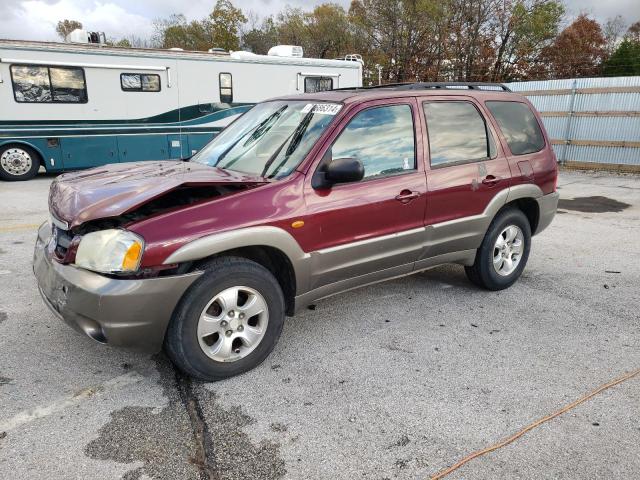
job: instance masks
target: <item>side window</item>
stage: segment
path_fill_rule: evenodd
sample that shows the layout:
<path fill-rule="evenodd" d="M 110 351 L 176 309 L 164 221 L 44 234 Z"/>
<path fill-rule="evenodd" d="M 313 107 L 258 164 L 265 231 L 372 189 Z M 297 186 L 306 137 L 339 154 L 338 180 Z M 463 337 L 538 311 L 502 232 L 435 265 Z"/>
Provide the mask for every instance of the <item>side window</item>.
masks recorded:
<path fill-rule="evenodd" d="M 522 155 L 539 151 L 545 146 L 545 140 L 539 125 L 534 115 L 526 104 L 518 102 L 504 101 L 489 101 L 485 103 L 496 120 L 508 144 L 509 148 L 514 155 Z"/>
<path fill-rule="evenodd" d="M 495 145 L 484 120 L 480 113 L 473 104 L 463 101 L 423 102 L 429 140 L 431 166 L 436 166 L 482 160 L 495 157 Z"/>
<path fill-rule="evenodd" d="M 121 83 L 121 87 L 123 91 L 148 92 L 159 92 L 161 89 L 160 75 L 155 74 L 124 73 L 120 75 Z"/>
<path fill-rule="evenodd" d="M 346 126 L 332 146 L 332 155 L 334 159 L 350 157 L 359 159 L 363 163 L 365 172 L 365 178 L 381 177 L 416 170 L 414 125 L 411 107 L 407 105 L 394 105 L 371 108 L 361 111 Z"/>
<path fill-rule="evenodd" d="M 333 79 L 329 77 L 305 77 L 304 82 L 304 93 L 313 93 L 331 90 L 333 89 Z"/>
<path fill-rule="evenodd" d="M 231 73 L 219 73 L 220 98 L 220 103 L 233 103 L 233 96 L 232 77 Z"/>
<path fill-rule="evenodd" d="M 57 67 L 22 65 L 12 65 L 11 69 L 14 97 L 17 103 L 87 103 L 86 83 L 83 69 L 72 67 Z"/>

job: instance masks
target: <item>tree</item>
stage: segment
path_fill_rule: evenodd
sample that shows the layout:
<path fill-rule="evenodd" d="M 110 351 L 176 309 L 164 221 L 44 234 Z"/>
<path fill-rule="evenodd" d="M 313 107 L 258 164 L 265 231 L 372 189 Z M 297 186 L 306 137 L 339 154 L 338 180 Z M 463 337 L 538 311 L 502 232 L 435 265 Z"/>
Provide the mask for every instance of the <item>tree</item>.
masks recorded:
<path fill-rule="evenodd" d="M 626 33 L 625 37 L 632 41 L 639 42 L 640 42 L 640 21 L 637 21 L 631 25 L 628 29 Z"/>
<path fill-rule="evenodd" d="M 496 81 L 504 81 L 527 78 L 529 72 L 536 68 L 540 64 L 542 51 L 553 42 L 558 33 L 560 23 L 564 14 L 564 6 L 556 0 L 506 0 L 497 4 L 495 17 L 496 29 L 495 61 L 493 66 L 492 79 Z"/>
<path fill-rule="evenodd" d="M 286 6 L 277 16 L 278 43 L 284 44 L 299 45 L 305 49 L 308 47 L 309 35 L 305 23 L 305 14 L 302 9 Z"/>
<path fill-rule="evenodd" d="M 241 10 L 234 7 L 230 0 L 218 0 L 211 14 L 202 20 L 194 20 L 189 23 L 183 14 L 173 14 L 169 18 L 156 20 L 154 24 L 154 43 L 162 48 L 182 48 L 188 50 L 206 51 L 215 47 L 222 48 L 226 50 L 238 50 L 240 42 L 239 36 L 240 28 L 246 19 Z"/>
<path fill-rule="evenodd" d="M 270 17 L 265 18 L 260 25 L 256 14 L 251 11 L 248 15 L 248 23 L 242 33 L 242 48 L 257 54 L 267 55 L 269 49 L 278 43 L 278 30 L 274 18 Z"/>
<path fill-rule="evenodd" d="M 614 76 L 623 76 L 640 75 L 640 20 L 631 25 L 628 29 L 622 41 L 604 64 L 604 74 Z"/>
<path fill-rule="evenodd" d="M 315 7 L 311 13 L 305 15 L 305 22 L 308 33 L 309 42 L 308 51 L 309 56 L 321 58 L 333 58 L 345 55 L 350 47 L 351 43 L 351 30 L 348 18 L 346 12 L 340 5 L 333 3 L 325 3 Z"/>
<path fill-rule="evenodd" d="M 203 27 L 208 30 L 212 41 L 211 47 L 215 47 L 222 48 L 226 50 L 238 50 L 240 43 L 239 36 L 241 27 L 247 20 L 241 9 L 236 8 L 229 0 L 217 0 L 214 8 L 209 17 L 209 21 L 203 22 Z"/>
<path fill-rule="evenodd" d="M 359 53 L 364 55 L 366 65 L 381 65 L 384 79 L 389 82 L 415 81 L 433 73 L 433 69 L 443 63 L 448 25 L 446 19 L 450 17 L 452 0 L 439 1 L 435 0 L 353 0 L 349 12 L 349 19 L 353 27 L 354 45 Z"/>
<path fill-rule="evenodd" d="M 552 45 L 546 48 L 542 55 L 548 67 L 546 73 L 556 78 L 567 78 L 593 76 L 600 73 L 599 66 L 606 57 L 606 52 L 605 48 L 606 42 L 601 28 L 597 21 L 591 19 L 585 14 L 581 14 L 567 27 L 559 34 Z"/>
<path fill-rule="evenodd" d="M 611 55 L 616 49 L 623 32 L 625 28 L 625 24 L 622 16 L 619 15 L 613 18 L 609 18 L 602 28 L 606 43 L 605 45 L 605 49 L 607 57 Z"/>
<path fill-rule="evenodd" d="M 82 29 L 83 26 L 81 22 L 74 20 L 65 19 L 57 22 L 56 31 L 63 41 L 64 41 L 69 34 L 73 31 L 77 29 Z"/>

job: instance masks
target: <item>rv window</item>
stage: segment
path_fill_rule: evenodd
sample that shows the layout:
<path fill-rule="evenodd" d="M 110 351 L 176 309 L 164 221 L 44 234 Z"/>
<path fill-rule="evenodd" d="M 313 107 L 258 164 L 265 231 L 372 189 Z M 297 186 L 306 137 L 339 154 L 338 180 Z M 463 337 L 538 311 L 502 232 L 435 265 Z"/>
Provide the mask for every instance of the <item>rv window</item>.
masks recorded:
<path fill-rule="evenodd" d="M 305 93 L 313 93 L 331 90 L 333 89 L 333 79 L 329 77 L 306 77 L 304 83 L 304 89 Z"/>
<path fill-rule="evenodd" d="M 123 91 L 150 92 L 159 92 L 161 89 L 160 76 L 156 74 L 123 73 L 120 77 L 121 79 L 121 87 Z"/>
<path fill-rule="evenodd" d="M 232 103 L 233 99 L 232 77 L 231 73 L 219 73 L 220 97 L 220 103 Z"/>
<path fill-rule="evenodd" d="M 11 72 L 15 101 L 22 103 L 87 103 L 86 83 L 83 69 L 70 67 L 56 67 L 21 65 L 11 65 Z"/>
<path fill-rule="evenodd" d="M 120 73 L 120 85 L 125 92 L 160 92 L 160 75 L 156 75 L 155 73 Z"/>

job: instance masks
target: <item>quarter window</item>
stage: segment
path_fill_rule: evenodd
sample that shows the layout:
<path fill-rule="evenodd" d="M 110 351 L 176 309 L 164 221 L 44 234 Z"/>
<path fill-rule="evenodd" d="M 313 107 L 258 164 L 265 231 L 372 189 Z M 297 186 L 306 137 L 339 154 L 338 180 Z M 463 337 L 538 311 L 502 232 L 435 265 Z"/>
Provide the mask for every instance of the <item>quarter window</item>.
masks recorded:
<path fill-rule="evenodd" d="M 121 87 L 123 91 L 152 92 L 159 92 L 161 89 L 161 85 L 160 76 L 156 74 L 123 73 L 120 77 L 121 81 Z"/>
<path fill-rule="evenodd" d="M 219 73 L 220 97 L 220 103 L 233 103 L 233 96 L 232 77 L 231 73 Z"/>
<path fill-rule="evenodd" d="M 495 156 L 495 145 L 484 120 L 477 108 L 472 103 L 461 101 L 453 102 L 427 102 L 423 104 L 428 131 L 431 165 L 436 166 L 482 160 Z"/>
<path fill-rule="evenodd" d="M 545 146 L 545 140 L 539 125 L 534 115 L 528 106 L 524 103 L 507 101 L 490 101 L 485 103 L 496 120 L 508 144 L 509 148 L 514 155 L 522 155 L 539 151 Z"/>
<path fill-rule="evenodd" d="M 357 114 L 348 124 L 332 146 L 332 159 L 345 158 L 356 158 L 363 163 L 366 178 L 382 177 L 416 170 L 414 125 L 411 107 L 407 105 L 394 105 L 367 109 Z"/>
<path fill-rule="evenodd" d="M 83 69 L 72 67 L 56 67 L 25 65 L 11 65 L 11 73 L 15 102 L 24 103 L 87 103 L 86 83 Z"/>
<path fill-rule="evenodd" d="M 306 77 L 304 80 L 304 89 L 305 93 L 313 93 L 331 90 L 333 89 L 333 79 L 330 77 Z"/>

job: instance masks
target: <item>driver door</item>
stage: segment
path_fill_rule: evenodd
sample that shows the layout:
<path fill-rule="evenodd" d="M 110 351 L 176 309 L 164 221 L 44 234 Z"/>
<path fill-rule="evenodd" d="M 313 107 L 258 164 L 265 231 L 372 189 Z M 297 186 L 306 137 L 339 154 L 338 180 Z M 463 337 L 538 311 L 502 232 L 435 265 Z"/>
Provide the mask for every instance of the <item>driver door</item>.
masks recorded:
<path fill-rule="evenodd" d="M 311 180 L 317 164 L 310 170 L 306 180 L 305 193 L 308 231 L 305 241 L 312 258 L 309 289 L 335 284 L 348 288 L 352 284 L 364 283 L 410 272 L 423 244 L 426 189 L 426 179 L 423 166 L 421 126 L 417 103 L 413 98 L 370 101 L 361 105 L 343 119 L 331 143 L 332 159 L 355 157 L 363 163 L 365 175 L 362 180 L 317 190 L 311 187 Z M 320 159 L 326 150 L 320 153 Z"/>

